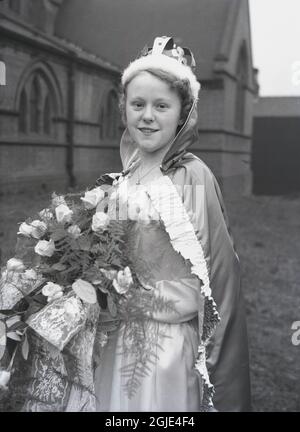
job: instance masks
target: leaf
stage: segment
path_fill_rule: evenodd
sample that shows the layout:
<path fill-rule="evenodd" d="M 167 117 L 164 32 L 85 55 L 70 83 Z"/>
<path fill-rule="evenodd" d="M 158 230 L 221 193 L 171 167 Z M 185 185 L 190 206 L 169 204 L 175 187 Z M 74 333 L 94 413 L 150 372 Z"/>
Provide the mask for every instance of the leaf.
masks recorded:
<path fill-rule="evenodd" d="M 15 315 L 7 319 L 6 324 L 7 328 L 10 329 L 11 329 L 11 327 L 17 323 L 21 322 L 20 321 L 20 317 L 19 315 Z"/>
<path fill-rule="evenodd" d="M 53 264 L 51 268 L 54 270 L 58 271 L 62 271 L 66 269 L 66 266 L 63 264 L 58 262 L 58 263 Z"/>
<path fill-rule="evenodd" d="M 72 285 L 72 287 L 76 294 L 84 301 L 88 303 L 93 304 L 97 303 L 97 298 L 96 291 L 92 284 L 88 282 L 81 279 L 77 279 Z"/>
<path fill-rule="evenodd" d="M 10 315 L 15 311 L 12 309 L 2 309 L 1 311 L 0 309 L 0 314 L 6 315 Z"/>
<path fill-rule="evenodd" d="M 42 309 L 41 304 L 34 301 L 32 301 L 27 311 L 26 310 L 26 315 L 24 316 L 24 320 L 25 320 L 30 316 L 39 311 Z"/>
<path fill-rule="evenodd" d="M 117 315 L 117 309 L 116 305 L 114 301 L 110 295 L 108 295 L 107 298 L 107 306 L 110 313 L 112 317 L 116 317 Z"/>
<path fill-rule="evenodd" d="M 90 251 L 91 247 L 91 240 L 87 237 L 83 237 L 83 236 L 78 238 L 78 243 L 80 247 L 80 249 L 86 251 Z"/>
<path fill-rule="evenodd" d="M 27 360 L 28 358 L 29 350 L 29 346 L 27 334 L 25 332 L 24 340 L 22 344 L 22 354 L 24 359 Z"/>
<path fill-rule="evenodd" d="M 38 294 L 34 295 L 34 297 L 32 297 L 35 302 L 38 303 L 43 304 L 41 305 L 46 305 L 47 303 L 46 297 L 42 294 Z"/>
<path fill-rule="evenodd" d="M 91 253 L 96 254 L 100 251 L 100 248 L 98 244 L 94 244 L 91 248 L 90 251 Z"/>
<path fill-rule="evenodd" d="M 19 342 L 20 341 L 23 339 L 15 332 L 8 332 L 7 335 L 7 337 L 14 340 Z"/>
<path fill-rule="evenodd" d="M 1 360 L 5 352 L 6 346 L 6 326 L 4 322 L 0 321 L 0 360 Z"/>
<path fill-rule="evenodd" d="M 66 233 L 64 229 L 56 229 L 51 235 L 51 239 L 54 241 L 56 241 L 60 240 L 65 237 L 66 237 Z"/>
<path fill-rule="evenodd" d="M 27 327 L 27 324 L 21 321 L 19 321 L 15 323 L 8 328 L 8 329 L 10 332 L 18 330 L 22 330 Z"/>

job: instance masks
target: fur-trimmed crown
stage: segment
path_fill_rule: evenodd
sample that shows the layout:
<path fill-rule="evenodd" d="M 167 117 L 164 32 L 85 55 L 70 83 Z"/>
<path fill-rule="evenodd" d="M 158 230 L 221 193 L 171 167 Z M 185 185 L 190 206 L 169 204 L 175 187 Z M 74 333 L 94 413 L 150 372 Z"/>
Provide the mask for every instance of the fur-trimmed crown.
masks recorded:
<path fill-rule="evenodd" d="M 137 72 L 144 71 L 151 68 L 160 69 L 175 76 L 179 79 L 188 79 L 194 99 L 198 99 L 198 94 L 201 86 L 194 73 L 195 67 L 196 66 L 194 56 L 189 48 L 183 48 L 175 44 L 172 37 L 164 36 L 160 37 L 156 37 L 152 48 L 145 46 L 139 55 L 137 59 L 130 63 L 128 67 L 123 71 L 122 78 L 122 84 L 123 86 L 133 78 Z"/>

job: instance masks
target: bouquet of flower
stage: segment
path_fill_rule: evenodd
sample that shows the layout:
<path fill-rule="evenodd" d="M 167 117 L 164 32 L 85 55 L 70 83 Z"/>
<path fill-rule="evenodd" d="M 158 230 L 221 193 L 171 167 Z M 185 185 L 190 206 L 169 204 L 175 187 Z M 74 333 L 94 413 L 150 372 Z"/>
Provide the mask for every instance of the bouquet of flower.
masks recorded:
<path fill-rule="evenodd" d="M 90 305 L 100 304 L 100 314 L 105 308 L 116 323 L 118 314 L 124 318 L 136 317 L 138 313 L 149 318 L 153 309 L 168 308 L 172 310 L 172 305 L 159 298 L 148 300 L 147 287 L 140 282 L 131 265 L 126 238 L 131 219 L 118 217 L 117 178 L 110 184 L 104 184 L 87 191 L 83 194 L 69 194 L 65 196 L 52 195 L 51 205 L 39 212 L 36 218 L 29 218 L 19 226 L 16 256 L 10 259 L 2 271 L 0 286 L 0 361 L 6 365 L 5 369 L 0 370 L 0 387 L 7 388 L 14 362 L 15 353 L 19 348 L 25 361 L 30 349 L 27 332 L 30 328 L 52 345 L 62 351 L 66 345 L 80 330 L 84 325 L 88 315 Z M 131 339 L 139 348 L 141 364 L 146 365 L 145 351 L 151 357 L 151 349 L 145 349 L 145 339 L 139 328 L 134 325 Z M 15 348 L 12 353 L 8 346 L 8 339 L 15 340 Z M 102 322 L 104 341 L 106 341 L 105 318 Z"/>
<path fill-rule="evenodd" d="M 112 194 L 114 186 L 103 185 L 88 191 L 82 196 L 74 194 L 64 197 L 53 194 L 51 206 L 40 211 L 37 218 L 27 220 L 19 225 L 17 255 L 8 261 L 2 272 L 0 286 L 0 360 L 7 354 L 7 339 L 12 339 L 19 343 L 11 356 L 7 369 L 1 372 L 0 383 L 3 387 L 7 385 L 12 367 L 15 353 L 20 345 L 25 360 L 29 350 L 27 332 L 29 326 L 41 336 L 61 350 L 83 324 L 88 310 L 87 305 L 96 303 L 98 298 L 100 306 L 106 298 L 108 308 L 112 316 L 116 316 L 116 303 L 119 297 L 127 292 L 136 280 L 128 265 L 124 251 L 127 220 L 120 221 L 110 218 L 109 213 L 114 208 Z M 57 329 L 52 327 L 57 322 Z"/>

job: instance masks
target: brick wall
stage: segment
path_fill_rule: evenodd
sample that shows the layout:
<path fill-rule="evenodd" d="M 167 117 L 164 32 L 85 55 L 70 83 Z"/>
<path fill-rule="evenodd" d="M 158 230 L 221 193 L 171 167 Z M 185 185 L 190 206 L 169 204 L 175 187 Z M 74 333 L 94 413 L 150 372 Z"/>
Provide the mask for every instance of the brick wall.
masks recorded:
<path fill-rule="evenodd" d="M 14 192 L 32 189 L 59 187 L 65 188 L 68 183 L 66 164 L 68 95 L 68 61 L 62 57 L 42 52 L 26 45 L 16 44 L 12 41 L 5 41 L 1 57 L 7 68 L 7 85 L 0 87 L 0 193 Z M 120 169 L 119 149 L 107 149 L 112 146 L 118 147 L 118 140 L 100 140 L 99 133 L 99 117 L 100 107 L 108 89 L 114 86 L 113 80 L 99 74 L 96 69 L 78 66 L 75 76 L 74 151 L 74 172 L 77 182 L 82 183 L 83 179 L 91 182 L 110 167 L 112 171 Z M 50 137 L 42 136 L 31 133 L 19 133 L 18 128 L 19 113 L 18 98 L 20 94 L 20 89 L 29 72 L 37 63 L 43 65 L 52 75 L 56 86 L 57 94 L 58 110 L 54 118 L 54 131 Z"/>

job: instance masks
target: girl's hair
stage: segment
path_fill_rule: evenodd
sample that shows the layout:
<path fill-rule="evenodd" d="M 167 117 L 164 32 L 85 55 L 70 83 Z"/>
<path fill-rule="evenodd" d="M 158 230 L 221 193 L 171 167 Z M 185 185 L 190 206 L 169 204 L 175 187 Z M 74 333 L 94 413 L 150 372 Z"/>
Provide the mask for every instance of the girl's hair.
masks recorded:
<path fill-rule="evenodd" d="M 184 124 L 187 118 L 191 108 L 194 100 L 188 79 L 179 79 L 168 72 L 159 69 L 153 68 L 149 68 L 142 71 L 147 72 L 167 83 L 172 90 L 176 91 L 181 101 L 181 116 L 182 124 Z M 120 90 L 119 99 L 119 107 L 121 112 L 122 120 L 126 126 L 126 105 L 127 87 L 133 78 L 142 72 L 140 71 L 134 75 L 130 81 L 126 82 L 124 86 L 121 86 Z"/>

